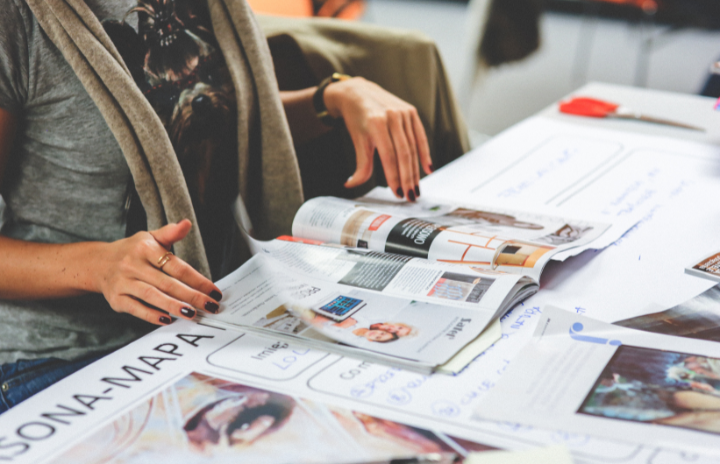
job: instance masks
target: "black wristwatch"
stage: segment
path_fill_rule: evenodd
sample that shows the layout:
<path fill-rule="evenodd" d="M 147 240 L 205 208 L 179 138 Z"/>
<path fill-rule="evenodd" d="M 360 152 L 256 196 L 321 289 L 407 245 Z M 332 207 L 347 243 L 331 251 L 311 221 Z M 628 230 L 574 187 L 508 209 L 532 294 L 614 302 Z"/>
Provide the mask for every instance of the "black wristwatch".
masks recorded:
<path fill-rule="evenodd" d="M 319 85 L 313 96 L 313 103 L 316 115 L 324 125 L 331 127 L 336 127 L 342 124 L 342 118 L 336 118 L 330 115 L 324 101 L 324 92 L 327 86 L 332 83 L 349 79 L 351 78 L 351 76 L 336 72 L 322 81 Z"/>

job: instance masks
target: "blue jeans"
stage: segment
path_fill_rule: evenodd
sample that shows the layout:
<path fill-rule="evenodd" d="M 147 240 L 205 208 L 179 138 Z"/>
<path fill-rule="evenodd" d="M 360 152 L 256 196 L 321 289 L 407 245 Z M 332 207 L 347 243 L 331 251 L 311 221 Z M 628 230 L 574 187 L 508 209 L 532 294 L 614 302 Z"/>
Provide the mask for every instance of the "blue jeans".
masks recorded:
<path fill-rule="evenodd" d="M 32 360 L 20 360 L 14 363 L 0 365 L 0 415 L 4 412 L 44 389 L 82 368 L 103 357 L 106 353 L 73 361 L 67 361 L 56 358 L 48 358 Z"/>

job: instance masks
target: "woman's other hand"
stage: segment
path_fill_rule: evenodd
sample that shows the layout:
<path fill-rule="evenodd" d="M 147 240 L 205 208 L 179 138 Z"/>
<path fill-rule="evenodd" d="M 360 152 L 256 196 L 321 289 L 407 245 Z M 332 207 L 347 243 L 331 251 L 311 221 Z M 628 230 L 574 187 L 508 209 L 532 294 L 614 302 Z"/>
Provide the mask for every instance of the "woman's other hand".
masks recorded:
<path fill-rule="evenodd" d="M 413 201 L 419 196 L 420 163 L 425 173 L 430 174 L 433 169 L 427 137 L 423 126 L 415 107 L 388 92 L 376 84 L 360 77 L 355 77 L 350 79 L 329 84 L 324 91 L 324 100 L 330 116 L 343 118 L 354 145 L 357 159 L 356 171 L 345 183 L 345 188 L 351 188 L 361 185 L 370 179 L 373 171 L 373 158 L 375 150 L 378 152 L 388 185 L 397 196 Z"/>
<path fill-rule="evenodd" d="M 95 291 L 102 293 L 115 311 L 129 314 L 154 324 L 166 325 L 172 322 L 168 314 L 187 319 L 193 319 L 199 309 L 213 313 L 218 311 L 218 301 L 221 297 L 220 290 L 209 280 L 179 258 L 168 253 L 172 245 L 185 237 L 192 227 L 188 219 L 175 224 L 170 224 L 154 231 L 138 233 L 131 237 L 103 245 L 103 257 L 95 261 L 98 265 L 95 281 Z"/>

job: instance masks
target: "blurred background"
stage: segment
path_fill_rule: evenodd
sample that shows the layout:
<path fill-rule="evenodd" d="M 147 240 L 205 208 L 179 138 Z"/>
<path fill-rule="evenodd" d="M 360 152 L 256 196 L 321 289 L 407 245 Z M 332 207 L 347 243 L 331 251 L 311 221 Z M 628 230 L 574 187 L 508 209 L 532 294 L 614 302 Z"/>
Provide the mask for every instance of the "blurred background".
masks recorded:
<path fill-rule="evenodd" d="M 255 11 L 277 14 L 331 16 L 391 27 L 419 30 L 431 37 L 437 43 L 469 126 L 474 146 L 515 123 L 531 115 L 590 81 L 600 81 L 682 93 L 720 95 L 720 82 L 708 82 L 710 65 L 720 58 L 720 0 L 363 0 L 249 0 Z"/>

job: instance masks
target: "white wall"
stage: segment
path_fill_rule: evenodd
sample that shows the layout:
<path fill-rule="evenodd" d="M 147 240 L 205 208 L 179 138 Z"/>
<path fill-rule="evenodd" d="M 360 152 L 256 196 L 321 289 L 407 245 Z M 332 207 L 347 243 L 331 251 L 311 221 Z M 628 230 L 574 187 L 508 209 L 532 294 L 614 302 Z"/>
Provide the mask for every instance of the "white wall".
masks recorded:
<path fill-rule="evenodd" d="M 589 22 L 578 16 L 553 13 L 548 13 L 543 17 L 541 49 L 525 61 L 491 70 L 473 92 L 467 117 L 470 128 L 484 134 L 493 135 L 554 102 L 588 81 L 598 81 L 629 85 L 634 83 L 642 34 L 639 28 L 623 21 L 600 19 Z M 687 93 L 697 93 L 705 80 L 710 64 L 720 57 L 720 32 L 693 30 L 667 31 L 667 27 L 659 26 L 645 33 L 644 37 L 655 36 L 654 47 L 650 54 L 647 83 L 648 88 Z M 465 67 L 465 4 L 422 0 L 370 0 L 365 20 L 382 25 L 422 30 L 438 43 L 455 88 L 459 87 Z M 578 74 L 578 47 L 582 37 L 590 44 L 589 53 L 582 55 L 587 63 L 586 72 Z M 467 99 L 468 95 L 457 95 L 461 99 Z"/>

